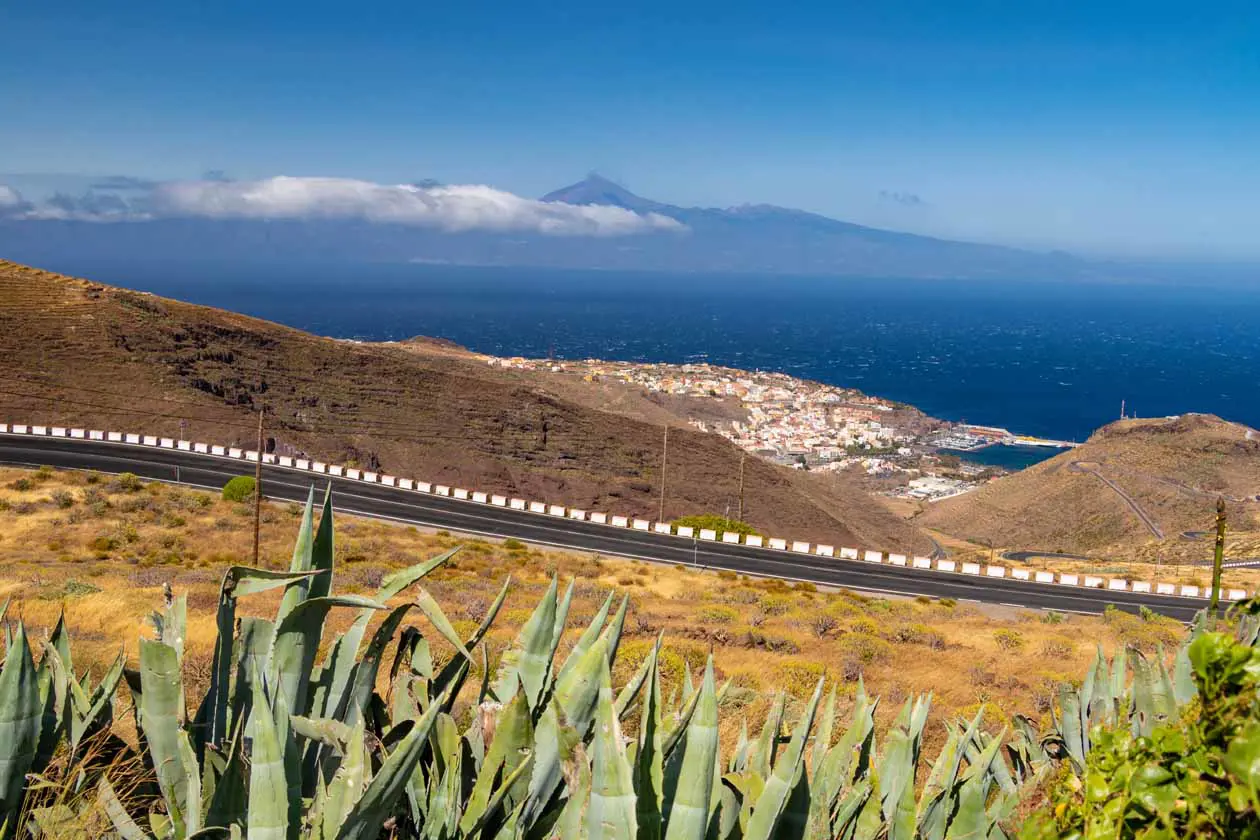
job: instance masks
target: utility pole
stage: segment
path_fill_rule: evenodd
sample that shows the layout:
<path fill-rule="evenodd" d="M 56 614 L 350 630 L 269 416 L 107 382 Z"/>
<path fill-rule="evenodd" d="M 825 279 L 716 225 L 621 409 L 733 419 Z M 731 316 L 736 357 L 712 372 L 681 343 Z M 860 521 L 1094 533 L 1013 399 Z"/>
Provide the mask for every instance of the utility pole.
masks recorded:
<path fill-rule="evenodd" d="M 743 522 L 744 520 L 744 472 L 746 457 L 746 452 L 741 452 L 738 486 L 738 497 L 737 520 Z"/>
<path fill-rule="evenodd" d="M 1223 496 L 1218 497 L 1216 521 L 1216 536 L 1213 566 L 1211 597 L 1209 610 L 1214 620 L 1218 609 L 1224 556 L 1226 525 L 1226 508 Z"/>
<path fill-rule="evenodd" d="M 666 485 L 666 474 L 668 443 L 668 433 L 669 427 L 666 423 L 664 430 L 660 484 L 660 500 L 659 507 L 658 522 L 664 521 L 664 516 Z"/>
<path fill-rule="evenodd" d="M 255 568 L 259 567 L 261 510 L 262 482 L 263 421 L 263 409 L 259 409 L 258 420 L 255 481 L 254 518 L 253 549 L 253 564 Z"/>

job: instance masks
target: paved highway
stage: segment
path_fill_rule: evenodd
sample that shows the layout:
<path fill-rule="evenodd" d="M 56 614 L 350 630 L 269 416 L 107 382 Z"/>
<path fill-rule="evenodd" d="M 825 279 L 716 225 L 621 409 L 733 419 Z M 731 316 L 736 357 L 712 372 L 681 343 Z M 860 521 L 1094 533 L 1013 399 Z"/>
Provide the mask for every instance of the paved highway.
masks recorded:
<path fill-rule="evenodd" d="M 681 538 L 526 512 L 265 464 L 263 468 L 264 495 L 273 499 L 303 501 L 313 483 L 322 489 L 331 480 L 336 511 L 498 538 L 510 537 L 536 544 L 632 558 L 813 582 L 822 585 L 905 595 L 922 595 L 1080 613 L 1101 613 L 1108 603 L 1135 613 L 1141 605 L 1186 622 L 1207 602 L 1203 600 L 1141 593 L 1090 590 L 1082 588 L 885 565 Z M 63 438 L 0 434 L 0 463 L 94 470 L 111 473 L 131 472 L 139 476 L 219 490 L 231 476 L 253 473 L 254 463 L 163 448 Z"/>

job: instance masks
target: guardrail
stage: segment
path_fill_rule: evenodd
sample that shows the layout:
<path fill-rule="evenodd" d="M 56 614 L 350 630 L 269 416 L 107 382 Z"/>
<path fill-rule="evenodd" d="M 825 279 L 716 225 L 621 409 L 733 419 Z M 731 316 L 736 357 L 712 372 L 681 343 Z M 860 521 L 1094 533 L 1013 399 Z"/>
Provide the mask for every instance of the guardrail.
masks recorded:
<path fill-rule="evenodd" d="M 696 541 L 715 542 L 825 558 L 980 577 L 1013 580 L 1111 592 L 1149 593 L 1191 599 L 1203 599 L 1208 594 L 1198 586 L 1033 570 L 998 565 L 956 561 L 849 547 L 839 547 L 783 538 L 725 532 L 720 537 L 714 529 L 700 529 L 597 511 L 588 511 L 567 506 L 464 489 L 301 458 L 262 453 L 262 463 L 294 470 L 326 475 L 423 494 L 442 496 L 475 505 L 492 505 L 539 516 L 557 517 Z M 132 433 L 44 425 L 0 423 L 0 434 L 52 437 L 110 443 L 141 448 L 158 448 L 228 460 L 256 463 L 261 455 L 255 450 Z M 1233 588 L 1222 592 L 1222 599 L 1232 602 L 1249 598 L 1247 590 Z"/>

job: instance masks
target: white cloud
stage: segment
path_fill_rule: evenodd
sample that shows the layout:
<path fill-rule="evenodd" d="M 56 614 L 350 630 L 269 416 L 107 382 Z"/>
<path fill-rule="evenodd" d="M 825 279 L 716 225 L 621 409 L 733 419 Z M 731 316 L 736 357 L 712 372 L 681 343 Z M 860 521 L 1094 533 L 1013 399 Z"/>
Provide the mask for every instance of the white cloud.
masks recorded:
<path fill-rule="evenodd" d="M 581 206 L 532 200 L 486 186 L 466 185 L 423 187 L 408 185 L 385 185 L 352 179 L 280 177 L 254 181 L 205 181 L 171 182 L 160 185 L 151 195 L 154 214 L 216 218 L 275 219 L 356 218 L 376 222 L 435 227 L 450 231 L 529 232 L 558 235 L 610 236 L 683 228 L 679 222 L 659 214 L 642 214 L 612 206 Z"/>
<path fill-rule="evenodd" d="M 614 206 L 541 202 L 482 185 L 385 185 L 355 179 L 281 176 L 253 181 L 211 180 L 156 182 L 144 190 L 130 187 L 124 192 L 90 190 L 79 197 L 59 193 L 33 204 L 11 189 L 0 184 L 0 213 L 30 219 L 69 219 L 89 221 L 139 221 L 170 217 L 221 219 L 352 219 L 437 228 L 451 232 L 474 231 L 508 232 L 582 236 L 612 236 L 685 229 L 680 222 L 657 213 L 642 214 Z"/>
<path fill-rule="evenodd" d="M 4 184 L 0 184 L 0 211 L 12 209 L 22 206 L 24 203 L 22 196 L 18 191 Z"/>

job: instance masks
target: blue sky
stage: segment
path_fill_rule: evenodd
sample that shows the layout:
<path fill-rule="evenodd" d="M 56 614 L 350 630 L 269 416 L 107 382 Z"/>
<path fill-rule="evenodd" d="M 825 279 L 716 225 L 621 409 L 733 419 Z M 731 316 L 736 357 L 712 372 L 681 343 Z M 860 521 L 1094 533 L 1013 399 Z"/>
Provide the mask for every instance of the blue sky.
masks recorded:
<path fill-rule="evenodd" d="M 672 203 L 711 205 L 770 202 L 871 224 L 947 236 L 1106 255 L 1232 259 L 1260 259 L 1260 48 L 1260 10 L 1255 3 L 982 2 L 741 4 L 672 2 L 630 5 L 485 3 L 151 2 L 65 2 L 9 5 L 0 15 L 7 45 L 0 52 L 0 173 L 124 174 L 159 179 L 194 178 L 211 169 L 244 179 L 277 175 L 334 176 L 393 183 L 432 178 L 456 184 L 488 184 L 526 196 L 538 196 L 596 169 L 644 195 Z"/>

